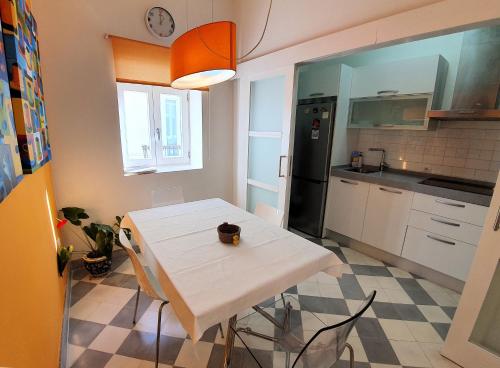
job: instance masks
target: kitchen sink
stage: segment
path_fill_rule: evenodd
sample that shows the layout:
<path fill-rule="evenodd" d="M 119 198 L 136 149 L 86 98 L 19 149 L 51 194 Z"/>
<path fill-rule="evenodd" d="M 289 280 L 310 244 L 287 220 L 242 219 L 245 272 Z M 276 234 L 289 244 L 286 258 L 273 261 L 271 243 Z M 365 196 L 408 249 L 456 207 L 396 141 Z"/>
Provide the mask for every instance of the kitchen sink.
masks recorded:
<path fill-rule="evenodd" d="M 421 184 L 438 187 L 463 191 L 466 192 L 486 195 L 491 196 L 493 195 L 494 184 L 490 183 L 465 180 L 449 178 L 430 177 L 426 179 L 419 182 Z"/>
<path fill-rule="evenodd" d="M 361 173 L 373 173 L 381 171 L 379 170 L 381 169 L 377 166 L 374 166 L 366 165 L 360 168 L 355 167 L 347 168 L 346 171 L 356 172 Z"/>

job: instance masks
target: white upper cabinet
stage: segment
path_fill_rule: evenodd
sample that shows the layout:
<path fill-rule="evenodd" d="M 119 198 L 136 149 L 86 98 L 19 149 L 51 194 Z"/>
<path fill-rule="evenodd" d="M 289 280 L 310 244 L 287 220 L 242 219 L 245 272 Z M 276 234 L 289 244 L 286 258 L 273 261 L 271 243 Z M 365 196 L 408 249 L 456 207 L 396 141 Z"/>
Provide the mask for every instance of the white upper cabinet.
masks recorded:
<path fill-rule="evenodd" d="M 393 254 L 401 255 L 408 219 L 414 193 L 410 191 L 383 186 L 371 184 L 369 192 L 362 237 L 363 242 Z"/>
<path fill-rule="evenodd" d="M 436 124 L 431 124 L 427 115 L 428 111 L 432 109 L 439 109 L 441 105 L 442 94 L 446 77 L 447 63 L 444 58 L 439 55 L 435 55 L 381 64 L 372 64 L 353 69 L 349 115 L 349 128 L 358 128 L 401 129 L 424 130 L 432 128 Z"/>
<path fill-rule="evenodd" d="M 446 61 L 439 55 L 434 55 L 381 64 L 375 64 L 358 67 L 353 70 L 351 93 L 351 98 L 357 98 L 396 95 L 434 93 L 439 82 L 441 73 L 446 70 Z"/>
<path fill-rule="evenodd" d="M 338 95 L 340 76 L 340 71 L 341 67 L 339 64 L 331 65 L 310 64 L 300 67 L 299 71 L 298 92 L 298 99 L 302 99 L 322 97 L 336 96 Z"/>

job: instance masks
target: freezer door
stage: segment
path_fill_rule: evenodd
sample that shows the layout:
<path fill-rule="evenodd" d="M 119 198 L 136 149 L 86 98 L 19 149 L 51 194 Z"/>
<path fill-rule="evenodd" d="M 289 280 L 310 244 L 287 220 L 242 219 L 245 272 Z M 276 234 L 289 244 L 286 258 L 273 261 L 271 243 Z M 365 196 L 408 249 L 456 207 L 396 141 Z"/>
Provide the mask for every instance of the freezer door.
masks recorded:
<path fill-rule="evenodd" d="M 321 237 L 322 233 L 324 216 L 328 182 L 321 182 L 294 177 L 292 178 L 289 217 L 289 226 L 307 234 L 317 237 Z"/>
<path fill-rule="evenodd" d="M 333 126 L 334 104 L 330 102 L 307 105 L 301 105 L 297 106 L 293 160 L 293 175 L 304 178 L 321 181 L 328 181 L 329 171 L 331 144 L 333 133 Z"/>

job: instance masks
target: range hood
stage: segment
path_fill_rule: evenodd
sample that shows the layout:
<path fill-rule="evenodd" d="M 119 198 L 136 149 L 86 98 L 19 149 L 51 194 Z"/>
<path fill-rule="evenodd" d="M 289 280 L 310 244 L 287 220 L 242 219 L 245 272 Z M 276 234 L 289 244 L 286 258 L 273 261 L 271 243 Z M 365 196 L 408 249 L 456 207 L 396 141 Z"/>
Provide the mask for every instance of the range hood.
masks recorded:
<path fill-rule="evenodd" d="M 482 28 L 464 32 L 463 42 L 451 109 L 447 110 L 429 110 L 428 118 L 440 120 L 500 120 L 500 26 Z"/>

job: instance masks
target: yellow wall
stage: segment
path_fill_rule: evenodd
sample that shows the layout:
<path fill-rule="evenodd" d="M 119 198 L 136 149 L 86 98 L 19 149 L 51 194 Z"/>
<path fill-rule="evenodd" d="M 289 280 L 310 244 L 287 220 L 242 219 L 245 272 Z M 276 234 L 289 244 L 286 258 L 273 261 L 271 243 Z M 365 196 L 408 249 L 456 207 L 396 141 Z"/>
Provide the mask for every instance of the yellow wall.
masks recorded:
<path fill-rule="evenodd" d="M 31 175 L 26 175 L 22 181 L 0 205 L 0 367 L 48 367 L 53 368 L 58 366 L 62 322 L 64 307 L 64 295 L 66 278 L 58 277 L 56 258 L 56 239 L 59 235 L 53 226 L 56 215 L 51 178 L 51 167 L 50 162 Z"/>

